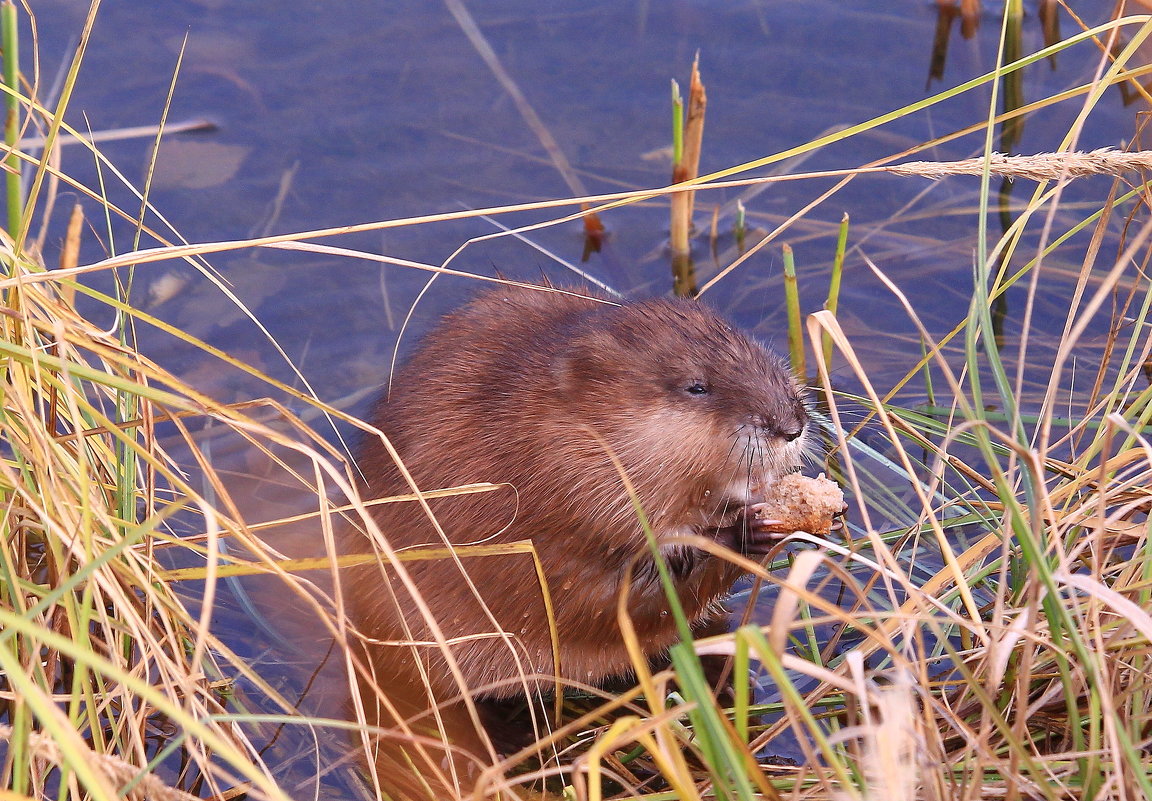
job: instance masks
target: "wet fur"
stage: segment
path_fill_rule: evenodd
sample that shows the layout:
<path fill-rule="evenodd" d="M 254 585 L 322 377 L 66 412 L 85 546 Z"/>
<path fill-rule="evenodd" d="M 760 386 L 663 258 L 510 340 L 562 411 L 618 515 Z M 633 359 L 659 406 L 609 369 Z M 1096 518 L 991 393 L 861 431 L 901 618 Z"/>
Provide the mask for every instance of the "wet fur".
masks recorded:
<path fill-rule="evenodd" d="M 799 390 L 780 360 L 700 304 L 684 300 L 652 300 L 616 306 L 555 293 L 503 288 L 483 294 L 445 319 L 395 377 L 390 395 L 378 404 L 371 421 L 385 432 L 422 490 L 481 482 L 504 483 L 515 489 L 432 501 L 431 506 L 451 543 L 532 541 L 546 572 L 560 636 L 561 676 L 594 684 L 631 670 L 615 616 L 627 566 L 635 561 L 628 606 L 640 641 L 651 657 L 676 641 L 674 625 L 626 487 L 606 451 L 616 455 L 633 485 L 673 573 L 685 612 L 696 625 L 706 625 L 740 572 L 728 563 L 671 540 L 688 532 L 713 537 L 739 548 L 744 509 L 762 487 L 800 463 L 807 421 Z M 547 676 L 555 672 L 546 614 L 528 556 L 465 558 L 465 569 L 511 642 L 491 635 L 458 642 L 453 651 L 469 687 L 500 683 L 483 694 L 496 700 L 522 693 L 521 669 Z M 430 638 L 416 605 L 381 566 L 349 570 L 345 590 L 353 622 L 375 639 L 404 640 L 403 620 L 417 640 Z M 450 639 L 489 633 L 494 629 L 453 560 L 408 562 L 409 571 L 434 616 Z M 376 506 L 374 520 L 395 548 L 442 542 L 417 503 Z M 358 456 L 367 498 L 410 491 L 380 442 L 367 441 Z M 458 692 L 441 653 L 425 646 L 419 652 L 433 690 L 441 698 Z M 360 553 L 369 547 L 362 535 L 351 529 L 343 533 L 342 550 Z M 384 646 L 375 646 L 373 658 L 381 668 Z M 700 383 L 707 392 L 688 391 Z"/>

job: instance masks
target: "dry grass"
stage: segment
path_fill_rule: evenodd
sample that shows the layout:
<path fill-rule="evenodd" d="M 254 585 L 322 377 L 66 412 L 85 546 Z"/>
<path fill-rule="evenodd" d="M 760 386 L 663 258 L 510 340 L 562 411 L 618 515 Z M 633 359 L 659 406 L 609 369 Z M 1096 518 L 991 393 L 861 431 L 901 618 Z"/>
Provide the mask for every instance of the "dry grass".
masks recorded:
<path fill-rule="evenodd" d="M 529 748 L 480 773 L 478 795 L 530 796 L 539 782 L 582 799 L 635 795 L 653 798 L 1118 799 L 1152 797 L 1151 557 L 1148 514 L 1152 501 L 1152 448 L 1143 432 L 1152 413 L 1149 256 L 1150 200 L 1140 155 L 1094 156 L 1115 179 L 1087 208 L 1062 203 L 1065 184 L 1085 159 L 1065 153 L 1016 165 L 993 158 L 990 149 L 974 163 L 984 178 L 977 204 L 987 209 L 991 173 L 1018 168 L 1038 185 L 1009 230 L 977 255 L 976 287 L 951 331 L 939 336 L 882 268 L 881 251 L 903 235 L 855 225 L 846 259 L 870 268 L 919 335 L 889 344 L 885 359 L 908 366 L 904 380 L 878 387 L 868 376 L 875 359 L 830 311 L 808 318 L 809 356 L 828 388 L 833 368 L 854 392 L 824 392 L 833 468 L 856 498 L 851 539 L 816 543 L 768 566 L 746 563 L 747 570 L 776 588 L 771 621 L 672 652 L 674 671 L 639 670 L 639 690 L 602 702 L 593 694 L 569 705 L 571 721 L 553 733 L 547 759 Z M 228 406 L 205 397 L 136 352 L 132 324 L 154 325 L 266 383 L 319 416 L 342 413 L 81 282 L 84 276 L 180 259 L 209 274 L 205 258 L 223 251 L 270 247 L 460 275 L 450 264 L 422 264 L 318 243 L 345 233 L 549 208 L 571 209 L 515 235 L 670 194 L 663 188 L 226 242 L 185 244 L 141 228 L 156 246 L 47 273 L 38 259 L 32 219 L 0 242 L 5 271 L 0 336 L 0 491 L 4 544 L 0 551 L 0 730 L 6 787 L 17 797 L 225 797 L 287 798 L 339 767 L 362 771 L 353 748 L 365 719 L 342 724 L 282 696 L 273 683 L 282 667 L 247 664 L 217 635 L 215 601 L 227 574 L 271 573 L 279 604 L 299 606 L 338 646 L 328 683 L 365 672 L 349 645 L 357 640 L 330 592 L 332 531 L 345 513 L 370 524 L 342 455 L 281 406 L 267 401 Z M 213 468 L 210 432 L 221 430 L 267 458 L 271 484 L 306 507 L 302 514 L 253 519 L 244 495 L 253 487 Z M 110 216 L 142 221 L 143 211 L 114 208 L 96 188 L 80 187 L 54 165 L 50 143 L 62 125 L 68 94 L 50 106 L 33 91 L 18 95 L 24 119 L 43 126 L 49 157 L 18 155 L 46 193 L 69 183 Z M 866 165 L 786 220 L 772 220 L 703 287 L 739 280 L 748 256 L 788 237 L 836 240 L 837 227 L 816 222 L 811 212 L 846 185 L 886 165 Z M 727 180 L 858 134 L 990 81 L 987 75 L 942 95 L 757 162 L 695 179 L 698 193 L 745 185 L 749 204 L 762 184 L 814 175 Z M 738 677 L 759 666 L 763 687 L 757 700 L 737 681 L 733 709 L 718 708 L 703 680 L 695 653 L 730 654 Z M 1132 42 L 1094 83 L 1041 102 L 1080 102 L 1086 115 L 1109 86 L 1129 79 L 1125 59 L 1150 30 L 1130 25 Z M 1010 285 L 1025 292 L 1022 335 L 1009 349 L 998 344 L 991 308 Z M 1051 340 L 1029 317 L 1054 281 L 1069 324 Z M 302 562 L 268 531 L 296 527 L 317 543 L 321 562 Z M 123 315 L 116 331 L 100 330 L 76 310 L 76 292 Z M 439 782 L 463 797 L 473 781 L 448 764 Z M 421 749 L 438 739 L 410 726 L 391 733 Z M 383 556 L 400 576 L 406 562 L 380 537 Z M 798 754 L 797 764 L 764 764 L 773 753 Z M 324 730 L 323 747 L 309 754 L 309 731 Z M 1070 37 L 1069 43 L 1109 35 L 1106 27 Z M 915 206 L 900 214 L 901 223 L 932 211 Z M 951 137 L 891 157 L 900 162 Z"/>

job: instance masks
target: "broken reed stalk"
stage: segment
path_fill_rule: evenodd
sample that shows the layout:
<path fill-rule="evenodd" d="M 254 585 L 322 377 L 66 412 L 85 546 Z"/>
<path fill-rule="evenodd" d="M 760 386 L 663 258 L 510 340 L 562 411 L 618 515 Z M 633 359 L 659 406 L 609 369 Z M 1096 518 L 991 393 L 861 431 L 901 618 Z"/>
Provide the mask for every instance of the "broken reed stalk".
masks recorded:
<path fill-rule="evenodd" d="M 807 371 L 797 283 L 793 252 L 789 244 L 782 245 L 784 272 L 784 286 L 788 324 L 789 355 L 793 372 L 802 382 L 806 380 Z"/>
<path fill-rule="evenodd" d="M 63 131 L 55 140 L 55 147 L 73 146 L 82 143 L 94 144 L 124 141 L 140 138 L 156 138 L 160 125 L 143 125 L 88 132 L 82 137 Z M 163 124 L 163 129 L 166 135 L 189 132 L 215 132 L 219 124 L 206 119 L 194 118 L 177 122 Z M 31 135 L 20 139 L 20 146 L 27 149 L 41 148 L 46 144 L 47 137 L 39 135 Z"/>
<path fill-rule="evenodd" d="M 80 247 L 84 218 L 82 205 L 78 202 L 74 205 L 70 215 L 60 255 L 59 264 L 60 269 L 71 269 L 79 264 Z M 61 281 L 58 285 L 59 294 L 69 308 L 74 308 L 76 291 L 75 284 Z"/>
<path fill-rule="evenodd" d="M 828 296 L 823 307 L 835 317 L 838 307 L 838 298 L 840 290 L 849 224 L 849 215 L 844 213 L 839 228 L 836 248 L 831 272 Z M 825 331 L 822 336 L 822 347 L 825 364 L 830 366 L 833 348 L 832 337 Z"/>
<path fill-rule="evenodd" d="M 687 113 L 682 125 L 683 104 L 677 83 L 673 82 L 673 163 L 672 184 L 680 183 L 697 178 L 701 152 L 706 99 L 705 89 L 699 75 L 699 55 L 693 62 L 687 101 Z M 671 215 L 670 226 L 670 243 L 673 262 L 674 284 L 676 294 L 686 296 L 696 294 L 696 284 L 692 270 L 689 241 L 691 234 L 694 191 L 676 192 L 670 196 Z"/>
<path fill-rule="evenodd" d="M 8 232 L 13 239 L 17 239 L 22 223 L 22 212 L 20 162 L 16 152 L 19 142 L 20 129 L 19 114 L 20 108 L 17 94 L 19 89 L 18 29 L 15 4 L 9 0 L 5 0 L 0 6 L 0 45 L 3 49 L 3 81 L 10 91 L 5 94 L 5 113 L 4 140 L 8 155 L 5 159 L 7 218 Z"/>
<path fill-rule="evenodd" d="M 736 207 L 736 216 L 734 228 L 734 232 L 736 243 L 738 253 L 743 254 L 745 250 L 746 222 L 746 209 L 742 200 L 737 198 Z"/>
<path fill-rule="evenodd" d="M 684 142 L 681 162 L 677 167 L 684 172 L 680 175 L 674 174 L 674 178 L 677 182 L 691 180 L 698 176 L 707 99 L 705 89 L 700 77 L 699 68 L 699 56 L 697 55 L 692 68 L 689 87 L 687 111 L 684 128 Z M 687 200 L 687 212 L 685 216 L 690 226 L 695 192 L 690 191 L 683 193 Z"/>

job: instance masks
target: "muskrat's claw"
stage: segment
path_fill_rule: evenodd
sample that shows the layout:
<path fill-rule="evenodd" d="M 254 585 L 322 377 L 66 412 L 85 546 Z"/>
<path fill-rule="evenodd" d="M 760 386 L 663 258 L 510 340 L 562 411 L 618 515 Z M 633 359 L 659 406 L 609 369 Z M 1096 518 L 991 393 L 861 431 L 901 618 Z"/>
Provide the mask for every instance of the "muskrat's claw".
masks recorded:
<path fill-rule="evenodd" d="M 778 544 L 780 540 L 794 533 L 805 532 L 819 536 L 826 536 L 834 532 L 843 531 L 845 526 L 844 517 L 849 507 L 841 498 L 835 500 L 840 505 L 820 507 L 808 502 L 806 497 L 798 501 L 794 501 L 790 504 L 782 504 L 777 501 L 755 504 L 746 508 L 745 513 L 746 532 L 743 547 L 745 553 L 767 553 Z M 804 479 L 810 483 L 815 480 Z"/>
<path fill-rule="evenodd" d="M 792 532 L 783 521 L 764 519 L 757 519 L 750 509 L 746 509 L 744 515 L 733 523 L 717 528 L 714 533 L 715 539 L 721 544 L 746 556 L 761 556 L 767 554 L 778 545 L 781 539 Z M 771 530 L 763 528 L 768 526 Z"/>
<path fill-rule="evenodd" d="M 839 532 L 844 530 L 845 526 L 845 516 L 849 509 L 849 505 L 845 502 L 838 512 L 834 512 L 832 516 L 831 523 L 829 527 L 829 532 Z"/>
<path fill-rule="evenodd" d="M 767 555 L 778 547 L 782 539 L 794 532 L 794 528 L 787 523 L 787 521 L 760 517 L 755 514 L 754 508 L 750 508 L 745 518 L 739 550 L 746 555 L 757 556 Z"/>

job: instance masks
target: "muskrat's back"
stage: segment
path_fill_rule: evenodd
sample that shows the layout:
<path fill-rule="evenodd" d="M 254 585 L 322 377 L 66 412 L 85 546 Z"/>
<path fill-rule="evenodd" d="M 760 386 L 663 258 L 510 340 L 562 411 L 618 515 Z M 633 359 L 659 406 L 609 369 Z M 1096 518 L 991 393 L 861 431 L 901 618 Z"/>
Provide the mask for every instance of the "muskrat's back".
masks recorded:
<path fill-rule="evenodd" d="M 799 465 L 807 419 L 797 386 L 779 360 L 700 304 L 684 300 L 651 300 L 622 305 L 560 293 L 501 287 L 481 295 L 445 319 L 398 372 L 370 420 L 388 436 L 421 491 L 491 481 L 508 489 L 430 501 L 447 540 L 456 545 L 532 541 L 547 578 L 560 645 L 559 674 L 565 678 L 590 683 L 630 671 L 630 662 L 616 621 L 616 604 L 629 566 L 633 567 L 628 607 L 646 654 L 653 655 L 668 647 L 677 636 L 644 534 L 615 457 L 633 487 L 673 573 L 685 612 L 697 625 L 710 618 L 740 572 L 729 563 L 676 541 L 695 533 L 739 545 L 744 511 L 773 480 Z M 406 562 L 422 600 L 452 645 L 467 686 L 492 699 L 525 692 L 520 675 L 556 673 L 547 614 L 531 559 L 522 554 Z M 354 624 L 376 640 L 429 639 L 420 607 L 382 566 L 350 570 L 345 589 Z M 443 544 L 418 503 L 393 503 L 374 507 L 373 518 L 393 548 Z M 407 483 L 380 442 L 370 439 L 358 454 L 365 498 L 408 493 Z M 419 650 L 433 690 L 455 689 L 445 659 L 433 646 Z M 368 541 L 350 529 L 340 546 L 347 551 L 366 551 Z"/>

